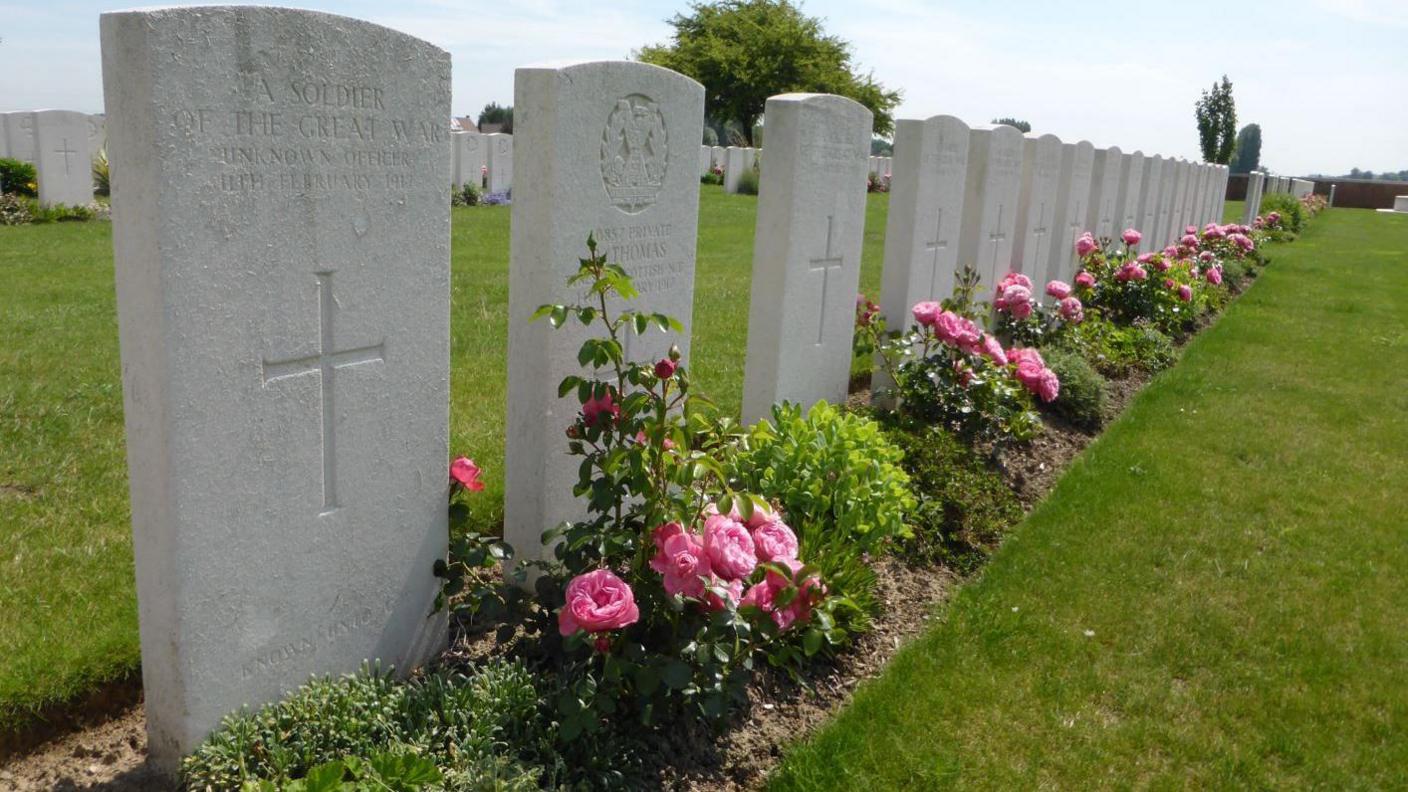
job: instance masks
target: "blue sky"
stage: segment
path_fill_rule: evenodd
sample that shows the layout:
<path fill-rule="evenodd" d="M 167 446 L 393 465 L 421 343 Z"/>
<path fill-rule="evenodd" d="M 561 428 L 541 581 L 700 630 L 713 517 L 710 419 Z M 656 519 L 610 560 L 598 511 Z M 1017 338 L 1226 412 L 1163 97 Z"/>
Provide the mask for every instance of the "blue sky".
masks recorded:
<path fill-rule="evenodd" d="M 1226 72 L 1233 81 L 1240 124 L 1257 121 L 1263 128 L 1263 163 L 1283 173 L 1342 172 L 1353 166 L 1379 171 L 1408 167 L 1408 0 L 1341 0 L 1098 2 L 1091 0 L 990 0 L 940 3 L 921 0 L 809 0 L 803 9 L 826 20 L 826 29 L 852 42 L 857 62 L 888 86 L 904 90 L 899 118 L 951 113 L 973 124 L 1008 115 L 1030 120 L 1037 131 L 1106 146 L 1193 158 L 1198 153 L 1192 107 L 1200 91 Z M 474 114 L 488 101 L 511 102 L 513 68 L 542 60 L 627 58 L 636 47 L 668 38 L 665 19 L 686 7 L 684 0 L 399 0 L 307 0 L 296 5 L 367 19 L 428 39 L 453 54 L 455 113 Z M 0 110 L 54 107 L 99 113 L 102 106 L 97 14 L 123 6 L 92 0 L 0 0 Z"/>

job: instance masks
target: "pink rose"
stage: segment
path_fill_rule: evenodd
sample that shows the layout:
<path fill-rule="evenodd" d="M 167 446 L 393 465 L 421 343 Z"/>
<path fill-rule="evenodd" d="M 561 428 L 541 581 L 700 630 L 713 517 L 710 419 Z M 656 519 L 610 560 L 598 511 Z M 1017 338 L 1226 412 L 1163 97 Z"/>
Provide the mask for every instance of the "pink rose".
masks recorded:
<path fill-rule="evenodd" d="M 1173 289 L 1176 284 L 1174 280 L 1170 278 L 1166 278 L 1163 283 L 1165 289 Z"/>
<path fill-rule="evenodd" d="M 1142 235 L 1138 230 L 1131 228 L 1126 228 L 1122 234 L 1122 238 L 1125 243 L 1130 246 L 1138 245 L 1142 239 Z"/>
<path fill-rule="evenodd" d="M 736 607 L 741 604 L 744 591 L 744 584 L 742 580 L 726 581 L 713 576 L 709 581 L 704 594 L 704 606 L 706 610 L 713 611 L 723 610 L 728 607 Z M 723 597 L 718 595 L 721 590 Z"/>
<path fill-rule="evenodd" d="M 974 377 L 974 373 L 970 365 L 963 361 L 956 360 L 953 364 L 953 368 L 959 379 L 960 386 L 966 389 L 971 383 Z"/>
<path fill-rule="evenodd" d="M 1091 233 L 1087 232 L 1078 238 L 1075 244 L 1075 249 L 1079 257 L 1083 258 L 1098 248 L 1098 246 Z"/>
<path fill-rule="evenodd" d="M 1053 370 L 1047 368 L 1042 370 L 1036 385 L 1035 392 L 1042 401 L 1049 403 L 1058 398 L 1060 386 L 1059 379 Z"/>
<path fill-rule="evenodd" d="M 1223 281 L 1221 270 L 1215 267 L 1208 269 L 1206 273 L 1206 280 L 1213 285 L 1220 285 Z"/>
<path fill-rule="evenodd" d="M 450 469 L 450 476 L 452 480 L 469 491 L 475 492 L 484 491 L 485 485 L 480 479 L 483 470 L 468 457 L 458 457 L 452 463 Z"/>
<path fill-rule="evenodd" d="M 1045 289 L 1046 294 L 1058 300 L 1062 300 L 1070 296 L 1072 292 L 1072 287 L 1063 281 L 1053 280 L 1048 282 Z"/>
<path fill-rule="evenodd" d="M 1199 255 L 1199 260 L 1205 263 L 1210 262 L 1214 260 L 1215 256 L 1211 251 L 1202 251 Z"/>
<path fill-rule="evenodd" d="M 914 305 L 912 309 L 912 313 L 917 323 L 922 326 L 933 327 L 938 320 L 943 308 L 938 301 L 923 301 Z"/>
<path fill-rule="evenodd" d="M 662 575 L 667 572 L 668 566 L 663 559 L 665 543 L 671 538 L 685 532 L 683 526 L 677 522 L 669 522 L 657 526 L 652 533 L 652 541 L 656 551 L 656 555 L 650 562 L 650 567 Z"/>
<path fill-rule="evenodd" d="M 1199 243 L 1197 236 L 1191 233 L 1190 233 L 1183 236 L 1180 240 L 1180 245 L 1190 248 L 1196 248 Z"/>
<path fill-rule="evenodd" d="M 703 545 L 698 536 L 691 532 L 683 531 L 667 538 L 657 556 L 651 559 L 650 567 L 663 575 L 662 584 L 667 594 L 673 595 L 678 594 L 697 599 L 703 597 L 706 579 L 712 575 L 711 565 Z"/>
<path fill-rule="evenodd" d="M 798 556 L 799 544 L 796 535 L 786 524 L 778 519 L 764 524 L 753 530 L 752 537 L 758 560 L 763 562 L 787 559 L 794 559 Z"/>
<path fill-rule="evenodd" d="M 810 576 L 799 582 L 794 581 L 803 564 L 795 559 L 781 561 L 791 570 L 794 579 L 789 580 L 770 570 L 763 580 L 751 587 L 744 596 L 741 604 L 754 606 L 767 613 L 781 631 L 785 631 L 798 622 L 804 622 L 809 618 L 811 609 L 825 595 L 825 588 L 815 576 Z M 799 590 L 796 596 L 786 607 L 778 608 L 775 603 L 777 595 L 790 585 L 796 585 Z"/>
<path fill-rule="evenodd" d="M 1242 233 L 1235 233 L 1230 236 L 1230 240 L 1238 247 L 1244 251 L 1248 252 L 1254 249 L 1254 243 L 1251 238 Z"/>
<path fill-rule="evenodd" d="M 1154 260 L 1155 254 L 1151 252 L 1147 252 L 1139 255 L 1136 259 L 1137 262 L 1141 264 L 1146 264 Z"/>
<path fill-rule="evenodd" d="M 943 312 L 935 328 L 935 335 L 942 341 L 966 351 L 975 351 L 981 339 L 981 331 L 973 322 L 952 312 Z"/>
<path fill-rule="evenodd" d="M 654 372 L 657 378 L 663 380 L 668 379 L 675 373 L 677 366 L 676 362 L 668 358 L 663 358 L 654 365 Z"/>
<path fill-rule="evenodd" d="M 1077 286 L 1087 288 L 1094 287 L 1096 280 L 1092 274 L 1086 271 L 1082 271 L 1077 274 L 1075 281 Z"/>
<path fill-rule="evenodd" d="M 1116 281 L 1125 282 L 1135 280 L 1141 281 L 1147 279 L 1147 271 L 1133 262 L 1122 265 L 1116 273 Z"/>
<path fill-rule="evenodd" d="M 717 514 L 706 518 L 704 532 L 704 548 L 714 573 L 727 580 L 746 578 L 756 568 L 757 558 L 753 539 L 742 523 L 730 517 Z"/>
<path fill-rule="evenodd" d="M 1030 278 L 1024 274 L 1019 272 L 1010 272 L 1002 278 L 997 288 L 998 295 L 1002 293 L 1007 288 L 1014 285 L 1023 287 L 1029 291 L 1033 288 L 1033 284 Z"/>
<path fill-rule="evenodd" d="M 755 506 L 750 517 L 744 523 L 749 530 L 754 531 L 766 524 L 780 519 L 779 515 L 769 506 Z"/>
<path fill-rule="evenodd" d="M 1032 299 L 1030 290 L 1020 285 L 1012 285 L 1006 289 L 1001 299 L 1005 302 L 1004 308 L 1011 313 L 1015 319 L 1024 319 L 1032 314 Z"/>
<path fill-rule="evenodd" d="M 1172 266 L 1170 262 L 1164 257 L 1159 257 L 1154 260 L 1154 268 L 1159 272 L 1167 272 Z"/>
<path fill-rule="evenodd" d="M 582 413 L 585 423 L 590 426 L 596 426 L 599 421 L 604 425 L 608 425 L 620 416 L 620 407 L 613 402 L 612 395 L 608 392 L 599 399 L 595 397 L 590 398 L 582 405 Z"/>
<path fill-rule="evenodd" d="M 635 623 L 639 618 L 639 612 L 630 586 L 610 571 L 605 569 L 599 569 L 574 577 L 567 585 L 565 603 L 558 615 L 560 633 L 567 637 L 582 629 L 594 633 L 620 629 Z"/>
<path fill-rule="evenodd" d="M 1084 320 L 1083 305 L 1078 298 L 1072 296 L 1061 300 L 1058 311 L 1064 321 L 1074 324 L 1079 324 Z"/>
<path fill-rule="evenodd" d="M 989 335 L 984 335 L 981 346 L 983 354 L 993 361 L 996 365 L 1001 366 L 1007 365 L 1007 357 L 1000 342 L 996 337 Z"/>
<path fill-rule="evenodd" d="M 1176 246 L 1170 245 L 1163 250 L 1164 257 L 1169 258 L 1173 258 L 1177 257 L 1178 253 L 1178 249 Z"/>
<path fill-rule="evenodd" d="M 1193 225 L 1186 226 L 1184 231 L 1185 235 L 1195 235 L 1197 232 L 1197 227 Z"/>
<path fill-rule="evenodd" d="M 1191 302 L 1193 294 L 1191 286 L 1185 284 L 1179 286 L 1178 292 L 1179 298 L 1182 302 Z"/>
<path fill-rule="evenodd" d="M 1018 347 L 1007 350 L 1007 356 L 1010 363 L 1020 368 L 1024 365 L 1033 366 L 1038 369 L 1045 367 L 1045 363 L 1040 354 L 1035 348 L 1027 347 Z"/>

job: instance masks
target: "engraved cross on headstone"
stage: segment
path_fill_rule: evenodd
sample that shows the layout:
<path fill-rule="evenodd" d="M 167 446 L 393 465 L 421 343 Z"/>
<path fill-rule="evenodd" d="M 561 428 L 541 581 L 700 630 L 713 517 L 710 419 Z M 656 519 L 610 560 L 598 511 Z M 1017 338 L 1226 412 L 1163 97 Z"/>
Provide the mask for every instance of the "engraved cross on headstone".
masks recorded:
<path fill-rule="evenodd" d="M 65 167 L 66 174 L 71 173 L 70 157 L 78 153 L 71 149 L 68 139 L 64 136 L 62 148 L 54 149 L 55 153 L 60 153 L 64 155 Z"/>
<path fill-rule="evenodd" d="M 1001 245 L 1007 239 L 1006 235 L 1002 232 L 1002 218 L 1005 206 L 1003 204 L 999 204 L 996 224 L 994 230 L 989 233 L 989 241 L 992 246 L 992 271 L 997 274 L 998 252 Z"/>
<path fill-rule="evenodd" d="M 320 379 L 322 425 L 321 434 L 323 473 L 323 507 L 320 514 L 326 515 L 337 509 L 336 468 L 335 403 L 334 398 L 337 369 L 373 362 L 384 362 L 384 341 L 371 345 L 341 350 L 335 349 L 334 317 L 337 304 L 333 297 L 332 282 L 333 271 L 316 272 L 319 289 L 319 316 L 320 330 L 318 352 L 314 354 L 278 360 L 265 359 L 263 363 L 263 383 L 266 387 L 277 380 L 312 373 L 318 374 Z"/>
<path fill-rule="evenodd" d="M 1036 239 L 1036 244 L 1040 245 L 1043 237 L 1049 233 L 1047 226 L 1046 203 L 1042 201 L 1037 221 L 1038 226 L 1032 230 L 1032 234 Z"/>
<path fill-rule="evenodd" d="M 844 259 L 833 251 L 834 215 L 828 217 L 828 224 L 826 250 L 824 257 L 811 259 L 809 270 L 813 272 L 821 271 L 822 275 L 822 293 L 818 311 L 819 316 L 818 325 L 817 346 L 822 344 L 825 325 L 827 298 L 829 285 L 829 273 L 834 270 L 839 269 L 844 265 Z"/>
<path fill-rule="evenodd" d="M 935 239 L 925 243 L 925 249 L 932 252 L 933 256 L 930 263 L 930 284 L 926 297 L 931 299 L 936 297 L 937 274 L 939 266 L 939 259 L 942 251 L 948 248 L 948 239 L 941 239 L 943 226 L 943 209 L 939 208 L 935 223 Z"/>

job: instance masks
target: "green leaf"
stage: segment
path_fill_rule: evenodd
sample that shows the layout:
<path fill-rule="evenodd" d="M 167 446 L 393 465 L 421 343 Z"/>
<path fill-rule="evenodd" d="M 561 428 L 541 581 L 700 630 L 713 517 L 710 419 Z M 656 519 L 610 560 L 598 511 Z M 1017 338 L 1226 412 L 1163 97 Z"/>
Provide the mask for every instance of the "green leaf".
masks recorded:
<path fill-rule="evenodd" d="M 808 657 L 815 655 L 820 648 L 825 637 L 821 631 L 814 628 L 808 628 L 803 636 L 803 650 Z"/>
<path fill-rule="evenodd" d="M 550 323 L 552 327 L 557 328 L 561 326 L 566 321 L 568 314 L 568 310 L 566 306 L 558 305 L 552 307 L 548 314 Z"/>
<path fill-rule="evenodd" d="M 672 689 L 679 690 L 688 686 L 692 680 L 692 670 L 687 664 L 678 660 L 671 660 L 664 666 L 662 677 L 666 685 Z"/>
<path fill-rule="evenodd" d="M 546 304 L 541 306 L 534 312 L 530 318 L 530 321 L 535 321 L 551 314 L 557 306 Z"/>
<path fill-rule="evenodd" d="M 333 761 L 311 768 L 303 781 L 305 792 L 336 792 L 341 789 L 343 777 L 346 771 L 346 767 L 342 762 Z"/>

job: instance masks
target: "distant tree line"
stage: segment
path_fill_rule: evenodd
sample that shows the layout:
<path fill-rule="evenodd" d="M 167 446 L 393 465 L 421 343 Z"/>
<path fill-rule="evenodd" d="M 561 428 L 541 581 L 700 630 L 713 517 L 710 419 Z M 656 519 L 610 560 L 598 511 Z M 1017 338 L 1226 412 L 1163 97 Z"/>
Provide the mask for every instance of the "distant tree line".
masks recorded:
<path fill-rule="evenodd" d="M 1335 176 L 1320 174 L 1313 174 L 1313 178 L 1326 179 L 1347 179 L 1408 182 L 1408 169 L 1401 170 L 1396 172 L 1382 172 L 1378 173 L 1368 170 L 1364 170 L 1354 167 L 1346 174 Z"/>

